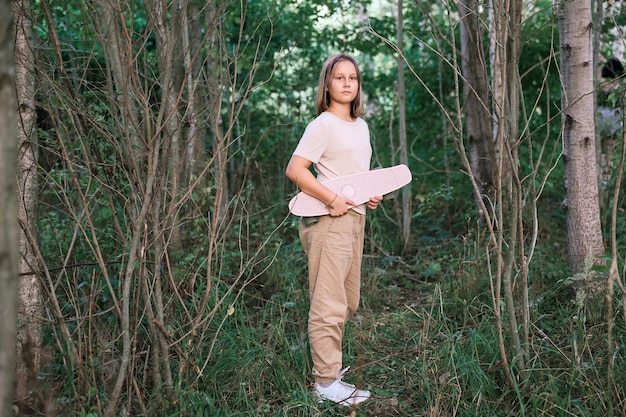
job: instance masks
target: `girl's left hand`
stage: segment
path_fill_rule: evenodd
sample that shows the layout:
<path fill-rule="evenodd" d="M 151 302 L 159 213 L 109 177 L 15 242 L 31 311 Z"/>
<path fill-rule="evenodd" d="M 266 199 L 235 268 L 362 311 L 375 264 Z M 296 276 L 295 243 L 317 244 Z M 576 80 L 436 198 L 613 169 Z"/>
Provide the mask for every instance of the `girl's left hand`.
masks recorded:
<path fill-rule="evenodd" d="M 373 196 L 372 198 L 371 196 L 368 202 L 367 207 L 372 210 L 376 209 L 380 203 L 381 202 L 383 201 L 383 196 Z"/>

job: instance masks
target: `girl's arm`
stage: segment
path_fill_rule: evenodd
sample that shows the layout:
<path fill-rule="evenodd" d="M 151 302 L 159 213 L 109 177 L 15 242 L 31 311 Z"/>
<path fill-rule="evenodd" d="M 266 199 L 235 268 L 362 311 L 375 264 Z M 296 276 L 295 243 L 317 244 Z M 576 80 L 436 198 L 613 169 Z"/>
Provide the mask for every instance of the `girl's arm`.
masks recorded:
<path fill-rule="evenodd" d="M 323 202 L 329 209 L 331 216 L 339 216 L 347 213 L 348 205 L 354 206 L 357 204 L 350 200 L 338 195 L 327 188 L 316 179 L 309 169 L 312 163 L 308 160 L 299 156 L 293 155 L 289 162 L 286 171 L 286 175 L 299 189 Z"/>

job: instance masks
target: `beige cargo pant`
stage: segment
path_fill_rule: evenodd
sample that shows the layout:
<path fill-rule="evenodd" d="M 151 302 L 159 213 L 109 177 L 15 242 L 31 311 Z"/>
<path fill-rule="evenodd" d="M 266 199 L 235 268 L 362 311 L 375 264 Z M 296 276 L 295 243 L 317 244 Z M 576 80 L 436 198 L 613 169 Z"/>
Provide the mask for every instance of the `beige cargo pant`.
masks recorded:
<path fill-rule="evenodd" d="M 346 215 L 339 217 L 322 216 L 313 224 L 307 219 L 300 219 L 299 233 L 303 248 L 308 258 L 310 307 L 308 325 L 310 348 L 314 367 L 313 374 L 317 383 L 326 383 L 337 379 L 342 366 L 342 342 L 345 324 L 355 313 L 359 303 L 360 293 L 361 270 L 364 236 L 365 216 L 350 209 Z"/>

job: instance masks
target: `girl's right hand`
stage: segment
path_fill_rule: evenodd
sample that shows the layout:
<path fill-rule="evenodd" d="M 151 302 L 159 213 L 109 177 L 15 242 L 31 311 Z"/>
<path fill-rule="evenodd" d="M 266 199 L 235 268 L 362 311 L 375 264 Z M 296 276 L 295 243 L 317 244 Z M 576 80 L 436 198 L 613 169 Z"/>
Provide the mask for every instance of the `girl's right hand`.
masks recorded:
<path fill-rule="evenodd" d="M 337 195 L 333 202 L 328 206 L 330 217 L 339 217 L 344 215 L 348 213 L 349 208 L 357 205 L 355 202 L 342 196 Z"/>

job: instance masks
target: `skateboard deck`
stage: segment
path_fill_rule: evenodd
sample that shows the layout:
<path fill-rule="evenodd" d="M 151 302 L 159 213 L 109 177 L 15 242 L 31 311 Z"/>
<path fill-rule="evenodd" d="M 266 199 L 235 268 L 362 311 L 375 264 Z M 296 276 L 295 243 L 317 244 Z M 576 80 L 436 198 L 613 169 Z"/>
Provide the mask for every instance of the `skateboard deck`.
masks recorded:
<path fill-rule="evenodd" d="M 368 202 L 369 198 L 378 195 L 383 196 L 402 187 L 410 182 L 412 178 L 412 174 L 406 165 L 401 164 L 392 167 L 372 170 L 350 175 L 335 178 L 320 182 L 325 186 L 332 191 L 343 197 L 351 199 L 359 205 Z M 324 203 L 317 199 L 303 192 L 300 192 L 289 201 L 289 209 L 292 214 L 300 216 L 319 216 L 329 214 L 328 209 Z"/>

